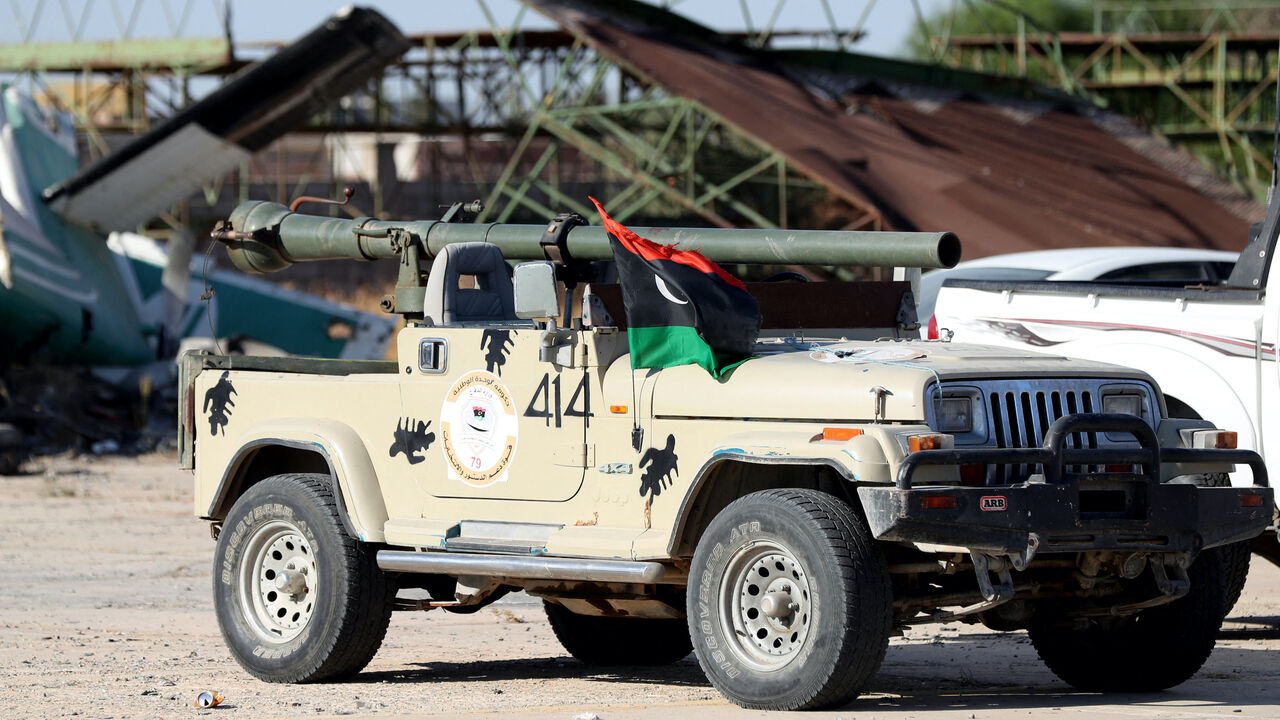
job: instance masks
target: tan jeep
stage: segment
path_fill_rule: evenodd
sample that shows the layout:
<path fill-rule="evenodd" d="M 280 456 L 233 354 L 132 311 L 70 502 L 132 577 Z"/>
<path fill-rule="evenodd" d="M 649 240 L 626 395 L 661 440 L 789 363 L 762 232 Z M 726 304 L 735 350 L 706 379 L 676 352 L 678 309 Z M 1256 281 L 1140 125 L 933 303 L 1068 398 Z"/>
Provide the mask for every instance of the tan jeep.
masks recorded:
<path fill-rule="evenodd" d="M 1173 686 L 1193 675 L 1210 653 L 1225 609 L 1223 546 L 1256 536 L 1270 523 L 1271 493 L 1256 453 L 1225 449 L 1230 435 L 1201 422 L 1167 419 L 1161 392 L 1145 374 L 1120 367 L 984 347 L 902 340 L 908 283 L 749 283 L 765 321 L 757 355 L 719 382 L 697 366 L 632 371 L 618 285 L 596 283 L 585 288 L 586 317 L 562 323 L 556 277 L 581 280 L 563 237 L 543 245 L 555 262 L 522 263 L 511 282 L 500 244 L 454 243 L 468 227 L 499 235 L 504 227 L 310 219 L 269 203 L 248 203 L 220 233 L 239 265 L 260 268 L 329 255 L 402 258 L 402 280 L 386 306 L 407 316 L 394 363 L 187 354 L 182 358 L 181 461 L 195 476 L 195 514 L 213 523 L 214 594 L 219 624 L 232 655 L 255 677 L 276 682 L 318 681 L 358 673 L 378 650 L 393 610 L 413 608 L 469 613 L 516 589 L 543 599 L 555 633 L 569 652 L 588 664 L 673 663 L 693 650 L 712 683 L 731 701 L 752 708 L 793 709 L 836 705 L 864 691 L 884 656 L 889 636 L 904 626 L 963 618 L 999 629 L 1027 628 L 1042 659 L 1063 679 L 1086 690 L 1149 690 Z M 1256 486 L 1206 487 L 1237 462 L 1252 465 Z M 304 244 L 336 237 L 350 247 Z M 417 264 L 435 256 L 424 283 Z"/>

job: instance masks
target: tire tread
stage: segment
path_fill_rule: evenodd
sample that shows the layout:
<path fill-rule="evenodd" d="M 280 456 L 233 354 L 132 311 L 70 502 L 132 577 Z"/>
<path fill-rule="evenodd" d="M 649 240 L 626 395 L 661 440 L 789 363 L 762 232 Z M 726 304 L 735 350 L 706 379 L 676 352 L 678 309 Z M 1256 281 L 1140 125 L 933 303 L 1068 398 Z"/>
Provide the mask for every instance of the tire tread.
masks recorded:
<path fill-rule="evenodd" d="M 1203 551 L 1189 570 L 1192 585 L 1190 593 L 1177 601 L 1143 610 L 1136 616 L 1122 620 L 1107 619 L 1108 627 L 1094 620 L 1084 629 L 1072 628 L 1044 609 L 1037 612 L 1028 628 L 1032 645 L 1050 670 L 1062 680 L 1081 690 L 1103 692 L 1147 692 L 1167 689 L 1185 681 L 1196 673 L 1212 653 L 1224 615 L 1223 566 L 1221 553 L 1215 548 Z"/>
<path fill-rule="evenodd" d="M 742 707 L 766 710 L 793 710 L 829 707 L 852 699 L 863 689 L 883 661 L 892 627 L 892 589 L 884 559 L 864 523 L 846 502 L 825 492 L 798 488 L 780 488 L 756 492 L 736 500 L 720 512 L 722 516 L 738 511 L 745 505 L 760 503 L 791 508 L 800 514 L 803 522 L 822 536 L 823 540 L 834 552 L 824 560 L 824 571 L 833 571 L 839 580 L 844 612 L 835 614 L 838 624 L 830 634 L 842 638 L 837 656 L 832 663 L 808 669 L 802 692 L 781 702 L 755 702 L 734 696 L 719 681 L 716 671 L 698 652 L 698 659 L 704 671 L 720 691 Z M 860 623 L 860 632 L 851 632 L 850 625 L 856 617 Z M 692 618 L 695 594 L 690 586 L 690 610 Z"/>
<path fill-rule="evenodd" d="M 375 553 L 368 547 L 348 535 L 339 515 L 337 499 L 329 476 L 315 473 L 285 473 L 265 479 L 249 489 L 241 499 L 267 494 L 274 487 L 295 489 L 314 502 L 326 527 L 318 529 L 337 538 L 341 554 L 334 559 L 338 567 L 347 569 L 350 579 L 342 589 L 343 617 L 334 624 L 340 631 L 317 639 L 322 645 L 310 663 L 281 672 L 265 672 L 244 662 L 237 651 L 232 653 L 247 672 L 264 681 L 284 683 L 308 683 L 345 678 L 359 672 L 369 663 L 383 642 L 388 628 L 396 589 L 395 583 L 377 567 Z"/>

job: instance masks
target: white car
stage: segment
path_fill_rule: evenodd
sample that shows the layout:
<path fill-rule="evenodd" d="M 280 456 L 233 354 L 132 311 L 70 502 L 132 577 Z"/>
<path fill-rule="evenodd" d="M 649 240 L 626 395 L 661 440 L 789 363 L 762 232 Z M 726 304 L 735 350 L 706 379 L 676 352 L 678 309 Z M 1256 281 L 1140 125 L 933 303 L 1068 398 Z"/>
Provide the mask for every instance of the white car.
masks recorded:
<path fill-rule="evenodd" d="M 921 277 L 918 313 L 929 339 L 937 339 L 937 328 L 933 318 L 938 292 L 944 281 L 950 279 L 1016 281 L 1083 281 L 1155 285 L 1177 287 L 1200 284 L 1216 285 L 1226 281 L 1239 253 L 1199 249 L 1150 247 L 1091 247 L 1047 250 L 997 255 L 959 263 L 953 268 L 928 272 Z"/>

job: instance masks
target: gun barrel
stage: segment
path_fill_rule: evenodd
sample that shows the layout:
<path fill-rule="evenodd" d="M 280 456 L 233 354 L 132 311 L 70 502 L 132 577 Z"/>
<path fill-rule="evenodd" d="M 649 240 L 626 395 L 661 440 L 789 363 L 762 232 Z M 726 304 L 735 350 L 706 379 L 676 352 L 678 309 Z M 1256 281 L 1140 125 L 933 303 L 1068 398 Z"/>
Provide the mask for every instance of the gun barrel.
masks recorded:
<path fill-rule="evenodd" d="M 546 227 L 539 225 L 445 223 L 438 221 L 382 221 L 369 218 L 341 219 L 299 214 L 280 204 L 252 201 L 237 206 L 230 219 L 234 230 L 254 237 L 228 242 L 229 253 L 236 266 L 247 272 L 273 272 L 296 262 L 340 258 L 371 260 L 396 257 L 398 252 L 386 232 L 398 227 L 422 239 L 428 256 L 434 257 L 447 245 L 468 242 L 485 242 L 497 245 L 509 260 L 536 260 L 545 257 L 540 242 Z M 632 227 L 637 234 L 658 243 L 678 245 L 683 250 L 697 250 L 714 261 L 724 263 L 802 265 L 907 266 L 926 268 L 952 267 L 960 260 L 960 242 L 952 232 L 847 231 L 818 231 L 808 230 Z M 613 254 L 604 228 L 597 226 L 580 226 L 568 232 L 567 247 L 573 257 L 588 260 L 610 260 Z"/>

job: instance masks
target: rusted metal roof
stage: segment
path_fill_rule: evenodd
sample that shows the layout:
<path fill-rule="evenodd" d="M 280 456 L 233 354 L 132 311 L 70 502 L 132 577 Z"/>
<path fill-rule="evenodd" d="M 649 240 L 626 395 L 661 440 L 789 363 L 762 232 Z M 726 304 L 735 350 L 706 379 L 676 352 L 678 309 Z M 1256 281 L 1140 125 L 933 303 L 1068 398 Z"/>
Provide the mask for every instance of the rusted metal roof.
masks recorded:
<path fill-rule="evenodd" d="M 639 3 L 591 0 L 526 0 L 529 4 L 612 59 L 677 96 L 695 100 L 736 128 L 783 154 L 791 164 L 852 203 L 875 207 L 885 227 L 904 230 L 946 230 L 960 234 L 967 258 L 1026 250 L 1081 246 L 1148 245 L 1238 250 L 1246 244 L 1248 220 L 1262 217 L 1260 206 L 1189 158 L 1148 135 L 1123 118 L 1022 84 L 992 77 L 846 54 L 755 50 L 708 30 L 690 33 L 687 20 Z M 909 82 L 911 76 L 931 82 Z"/>

